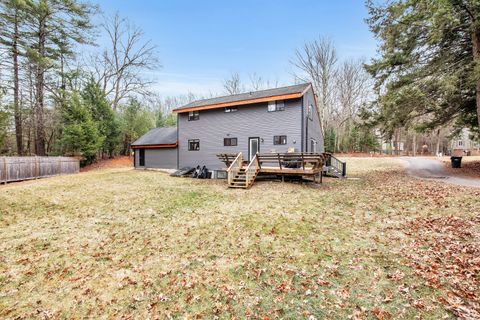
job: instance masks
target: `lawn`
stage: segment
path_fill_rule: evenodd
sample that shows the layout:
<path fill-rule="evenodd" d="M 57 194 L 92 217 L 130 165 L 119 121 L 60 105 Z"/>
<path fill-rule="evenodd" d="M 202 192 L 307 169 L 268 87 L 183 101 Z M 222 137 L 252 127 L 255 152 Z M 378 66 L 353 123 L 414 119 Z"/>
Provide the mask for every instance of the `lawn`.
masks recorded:
<path fill-rule="evenodd" d="M 479 190 L 413 179 L 405 175 L 399 161 L 387 158 L 375 159 L 353 158 L 349 160 L 349 175 L 358 179 L 341 180 L 327 179 L 322 186 L 275 182 L 258 182 L 249 190 L 228 190 L 225 181 L 205 181 L 170 177 L 164 173 L 121 169 L 110 169 L 0 186 L 0 318 L 219 318 L 304 319 L 425 318 L 449 318 L 478 315 L 480 270 L 479 252 L 480 234 Z"/>

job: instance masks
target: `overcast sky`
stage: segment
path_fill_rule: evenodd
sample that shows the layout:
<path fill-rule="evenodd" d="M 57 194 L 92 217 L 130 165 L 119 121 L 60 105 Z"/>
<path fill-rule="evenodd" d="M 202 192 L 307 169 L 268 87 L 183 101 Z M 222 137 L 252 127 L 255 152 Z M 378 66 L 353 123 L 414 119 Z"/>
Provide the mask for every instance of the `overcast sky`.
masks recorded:
<path fill-rule="evenodd" d="M 294 56 L 295 49 L 320 36 L 327 36 L 333 39 L 342 58 L 363 58 L 368 59 L 374 55 L 376 44 L 364 21 L 367 15 L 363 0 L 343 0 L 339 1 L 319 0 L 239 0 L 235 1 L 191 0 L 100 0 L 99 3 L 105 15 L 111 15 L 118 11 L 121 17 L 126 17 L 145 31 L 145 36 L 158 46 L 158 56 L 163 68 L 151 75 L 157 81 L 156 90 L 164 95 L 185 94 L 189 92 L 202 95 L 222 92 L 222 80 L 237 71 L 245 80 L 254 72 L 266 79 L 284 85 L 293 84 L 291 60 Z"/>

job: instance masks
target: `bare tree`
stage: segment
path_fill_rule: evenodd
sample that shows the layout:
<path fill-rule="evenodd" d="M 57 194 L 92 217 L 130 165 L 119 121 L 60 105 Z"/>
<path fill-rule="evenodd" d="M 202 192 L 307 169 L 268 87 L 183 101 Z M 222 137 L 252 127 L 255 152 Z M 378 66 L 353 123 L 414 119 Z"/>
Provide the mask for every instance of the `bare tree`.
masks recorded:
<path fill-rule="evenodd" d="M 227 94 L 232 95 L 241 93 L 245 91 L 245 88 L 241 81 L 240 77 L 238 73 L 232 73 L 229 78 L 225 79 L 223 85 L 224 88 Z"/>
<path fill-rule="evenodd" d="M 336 66 L 338 59 L 336 49 L 332 40 L 328 38 L 320 38 L 311 42 L 305 43 L 302 49 L 296 50 L 295 58 L 291 63 L 300 71 L 294 74 L 298 81 L 311 82 L 315 90 L 319 96 L 318 103 L 318 107 L 322 123 L 322 129 L 327 126 L 333 102 L 334 94 L 334 79 L 336 75 Z"/>
<path fill-rule="evenodd" d="M 104 50 L 103 54 L 94 58 L 94 73 L 98 82 L 103 88 L 106 93 L 111 99 L 112 108 L 116 110 L 120 102 L 130 94 L 136 94 L 145 95 L 149 93 L 148 86 L 154 82 L 145 78 L 145 72 L 157 69 L 160 65 L 156 55 L 156 46 L 152 44 L 150 40 L 143 40 L 144 34 L 142 30 L 129 23 L 128 19 L 120 18 L 117 12 L 112 18 L 106 18 L 102 26 L 106 33 L 110 43 L 110 47 Z"/>
<path fill-rule="evenodd" d="M 338 107 L 332 110 L 338 124 L 346 124 L 347 128 L 354 121 L 360 107 L 367 101 L 369 94 L 369 90 L 371 87 L 371 79 L 363 67 L 362 61 L 358 60 L 347 60 L 341 64 L 337 72 L 335 81 L 336 91 L 336 99 L 338 102 Z"/>
<path fill-rule="evenodd" d="M 277 88 L 278 86 L 278 79 L 271 83 L 269 80 L 267 80 L 260 76 L 255 72 L 254 73 L 249 75 L 250 83 L 250 88 L 255 91 L 268 89 L 273 88 Z"/>

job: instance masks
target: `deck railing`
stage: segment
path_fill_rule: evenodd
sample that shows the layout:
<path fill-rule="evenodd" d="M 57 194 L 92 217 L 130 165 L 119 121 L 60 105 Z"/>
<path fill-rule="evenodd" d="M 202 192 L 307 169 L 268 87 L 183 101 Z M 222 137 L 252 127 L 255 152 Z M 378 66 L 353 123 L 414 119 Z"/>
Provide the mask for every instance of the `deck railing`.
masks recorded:
<path fill-rule="evenodd" d="M 251 185 L 254 181 L 257 175 L 259 168 L 259 163 L 258 159 L 257 154 L 256 154 L 247 167 L 245 173 L 246 171 L 246 183 L 247 187 Z"/>
<path fill-rule="evenodd" d="M 330 153 L 325 153 L 325 154 L 327 157 L 326 166 L 329 166 L 334 168 L 339 172 L 342 177 L 345 177 L 346 175 L 346 162 L 344 162 L 335 157 Z"/>
<path fill-rule="evenodd" d="M 243 162 L 243 157 L 241 152 L 240 152 L 235 159 L 231 164 L 227 170 L 228 178 L 228 184 L 234 183 L 233 182 L 234 177 L 238 174 L 239 170 L 242 168 Z"/>

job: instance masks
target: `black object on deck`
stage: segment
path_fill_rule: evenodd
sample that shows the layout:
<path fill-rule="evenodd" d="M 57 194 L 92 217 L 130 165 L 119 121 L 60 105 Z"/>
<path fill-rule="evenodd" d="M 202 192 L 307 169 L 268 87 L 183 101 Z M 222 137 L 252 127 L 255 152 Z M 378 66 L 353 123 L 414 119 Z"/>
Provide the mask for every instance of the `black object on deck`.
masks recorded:
<path fill-rule="evenodd" d="M 452 156 L 451 159 L 451 164 L 452 168 L 461 168 L 461 165 L 462 157 L 460 157 Z"/>

